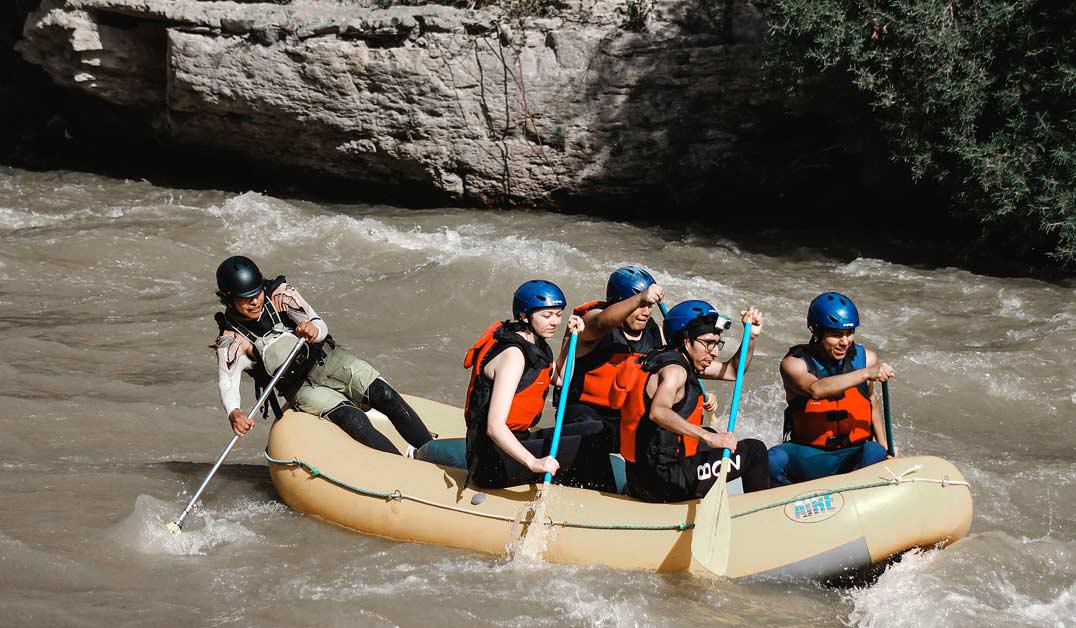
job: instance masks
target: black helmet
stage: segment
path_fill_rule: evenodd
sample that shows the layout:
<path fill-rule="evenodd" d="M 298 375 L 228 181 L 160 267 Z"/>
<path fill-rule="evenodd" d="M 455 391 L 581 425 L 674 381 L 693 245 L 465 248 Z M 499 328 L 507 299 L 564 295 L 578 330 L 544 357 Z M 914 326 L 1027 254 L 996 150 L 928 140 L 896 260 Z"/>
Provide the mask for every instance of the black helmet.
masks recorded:
<path fill-rule="evenodd" d="M 217 288 L 218 286 L 217 296 L 227 303 L 236 298 L 248 298 L 253 296 L 263 289 L 263 276 L 255 263 L 247 257 L 241 256 L 233 256 L 223 261 L 218 267 L 216 272 Z"/>

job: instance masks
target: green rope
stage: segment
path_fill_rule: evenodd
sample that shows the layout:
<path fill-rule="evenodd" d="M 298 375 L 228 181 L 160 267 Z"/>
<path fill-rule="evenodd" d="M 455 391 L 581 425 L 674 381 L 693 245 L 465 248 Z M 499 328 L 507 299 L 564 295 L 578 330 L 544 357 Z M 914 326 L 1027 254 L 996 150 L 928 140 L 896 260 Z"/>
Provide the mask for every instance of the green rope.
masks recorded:
<path fill-rule="evenodd" d="M 329 475 L 322 472 L 317 468 L 301 460 L 282 460 L 276 459 L 269 455 L 267 451 L 263 453 L 267 461 L 272 464 L 292 466 L 297 466 L 305 470 L 310 474 L 311 478 L 322 478 L 335 485 L 365 496 L 374 497 L 385 499 L 397 499 L 399 495 L 398 491 L 390 493 L 372 491 L 358 487 L 336 479 Z"/>
<path fill-rule="evenodd" d="M 322 478 L 335 485 L 364 496 L 397 501 L 409 500 L 484 517 L 515 522 L 514 518 L 450 506 L 419 499 L 402 494 L 399 490 L 388 492 L 371 491 L 339 480 L 321 471 L 317 468 L 301 460 L 284 460 L 274 459 L 266 450 L 263 455 L 270 464 L 297 466 L 307 471 L 312 478 Z M 695 523 L 684 523 L 664 525 L 604 524 L 593 524 L 564 521 L 550 521 L 549 525 L 558 527 L 603 530 L 658 531 L 685 531 L 695 528 Z M 771 503 L 731 515 L 732 519 L 779 507 L 800 501 L 837 493 L 841 493 L 893 485 L 894 481 L 881 481 L 872 483 L 861 484 L 829 490 L 824 490 Z"/>

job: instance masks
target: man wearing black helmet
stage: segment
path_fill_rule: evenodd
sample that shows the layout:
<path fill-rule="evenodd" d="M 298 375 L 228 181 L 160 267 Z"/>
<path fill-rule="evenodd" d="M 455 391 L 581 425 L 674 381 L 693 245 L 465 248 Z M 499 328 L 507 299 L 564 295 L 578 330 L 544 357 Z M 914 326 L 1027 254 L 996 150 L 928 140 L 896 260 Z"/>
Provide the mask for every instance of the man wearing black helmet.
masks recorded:
<path fill-rule="evenodd" d="M 771 483 L 778 486 L 815 479 L 859 469 L 884 460 L 887 456 L 884 426 L 880 406 L 873 402 L 872 381 L 884 382 L 894 377 L 893 367 L 878 360 L 876 353 L 854 342 L 854 335 L 860 322 L 857 307 L 848 297 L 836 292 L 827 292 L 816 297 L 809 306 L 807 321 L 812 336 L 809 343 L 792 347 L 781 362 L 780 370 L 787 398 L 784 428 L 784 443 L 769 449 Z"/>
<path fill-rule="evenodd" d="M 239 384 L 244 369 L 254 376 L 256 389 L 262 388 L 299 339 L 308 341 L 278 383 L 275 391 L 301 411 L 327 418 L 356 440 L 370 447 L 392 453 L 399 453 L 389 439 L 375 429 L 359 405 L 370 406 L 385 414 L 408 443 L 416 449 L 433 438 L 416 413 L 371 365 L 336 346 L 324 321 L 283 276 L 267 282 L 254 262 L 244 256 L 234 256 L 221 263 L 216 274 L 219 298 L 226 309 L 215 316 L 220 333 L 214 345 L 218 361 L 218 383 L 221 400 L 235 433 L 242 436 L 254 426 L 253 420 L 240 410 Z M 272 395 L 272 404 L 279 417 L 280 409 Z"/>
<path fill-rule="evenodd" d="M 728 479 L 742 478 L 745 492 L 764 490 L 770 486 L 765 444 L 755 439 L 737 440 L 733 433 L 719 433 L 702 425 L 703 391 L 698 378 L 734 382 L 739 360 L 739 352 L 723 363 L 715 359 L 724 343 L 720 335 L 729 325 L 708 302 L 691 299 L 670 309 L 663 322 L 663 331 L 670 344 L 642 356 L 632 356 L 617 368 L 610 400 L 621 412 L 620 450 L 626 461 L 628 495 L 649 502 L 675 502 L 705 497 L 719 475 L 723 449 L 729 449 L 732 457 Z M 762 325 L 762 314 L 750 307 L 741 314 L 742 320 L 753 324 L 749 347 L 747 368 L 754 353 L 755 338 Z"/>

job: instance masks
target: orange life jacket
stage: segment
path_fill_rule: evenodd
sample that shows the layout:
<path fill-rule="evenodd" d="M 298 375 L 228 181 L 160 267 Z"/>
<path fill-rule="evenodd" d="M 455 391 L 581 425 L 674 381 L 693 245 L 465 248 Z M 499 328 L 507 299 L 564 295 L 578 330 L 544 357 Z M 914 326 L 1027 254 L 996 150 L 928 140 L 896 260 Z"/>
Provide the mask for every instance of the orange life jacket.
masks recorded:
<path fill-rule="evenodd" d="M 650 418 L 651 400 L 645 391 L 651 376 L 662 368 L 671 364 L 679 365 L 688 372 L 683 399 L 675 404 L 672 409 L 680 416 L 694 425 L 701 426 L 703 414 L 703 392 L 696 378 L 691 376 L 691 369 L 687 360 L 679 351 L 668 349 L 659 349 L 644 355 L 635 355 L 621 363 L 617 370 L 610 394 L 610 405 L 621 412 L 620 431 L 620 453 L 628 462 L 641 462 L 653 464 L 659 461 L 680 461 L 697 453 L 698 439 L 677 434 L 661 427 Z"/>
<path fill-rule="evenodd" d="M 785 439 L 794 443 L 828 449 L 837 449 L 857 445 L 872 438 L 872 405 L 868 385 L 865 383 L 845 390 L 840 398 L 815 400 L 799 395 L 794 396 L 789 400 L 785 413 Z M 822 359 L 818 351 L 810 345 L 798 345 L 791 348 L 786 355 L 803 359 L 807 364 L 809 372 L 819 378 L 830 377 L 866 367 L 866 351 L 859 345 L 853 344 L 847 356 L 838 363 Z"/>
<path fill-rule="evenodd" d="M 465 355 L 463 366 L 472 370 L 468 388 L 464 412 L 468 427 L 482 425 L 481 433 L 484 435 L 493 383 L 481 372 L 485 365 L 504 350 L 513 346 L 520 348 L 524 355 L 525 367 L 511 404 L 507 420 L 508 427 L 513 431 L 527 430 L 540 419 L 550 385 L 553 366 L 553 354 L 547 343 L 541 338 L 537 344 L 532 344 L 510 329 L 510 324 L 506 322 L 497 322 L 490 325 Z"/>
<path fill-rule="evenodd" d="M 659 328 L 653 320 L 649 320 L 638 341 L 629 339 L 619 327 L 615 329 L 605 336 L 584 356 L 577 358 L 568 394 L 569 403 L 579 402 L 600 408 L 612 410 L 609 404 L 610 391 L 619 365 L 635 354 L 644 354 L 663 345 Z M 605 308 L 608 304 L 602 301 L 593 301 L 575 308 L 574 314 L 581 317 L 594 308 Z"/>

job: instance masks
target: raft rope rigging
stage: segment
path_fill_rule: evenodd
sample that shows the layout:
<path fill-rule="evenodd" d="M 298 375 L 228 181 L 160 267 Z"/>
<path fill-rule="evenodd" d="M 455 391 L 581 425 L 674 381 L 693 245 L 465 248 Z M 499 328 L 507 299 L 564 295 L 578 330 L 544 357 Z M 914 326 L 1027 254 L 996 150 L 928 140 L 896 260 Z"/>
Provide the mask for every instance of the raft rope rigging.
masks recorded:
<path fill-rule="evenodd" d="M 388 492 L 375 491 L 356 486 L 335 478 L 312 465 L 299 459 L 287 460 L 275 459 L 265 450 L 264 457 L 270 464 L 297 466 L 310 474 L 311 478 L 322 478 L 335 485 L 360 495 L 394 501 L 411 501 L 437 508 L 504 522 L 530 524 L 530 522 L 520 522 L 514 517 L 478 511 L 404 494 L 398 489 Z M 731 514 L 732 519 L 810 499 L 832 494 L 888 486 L 895 486 L 908 483 L 931 483 L 943 486 L 964 486 L 970 488 L 970 482 L 951 480 L 946 476 L 942 479 L 905 477 L 920 470 L 922 465 L 917 465 L 897 474 L 885 466 L 889 476 L 882 476 L 880 481 L 824 490 L 778 501 L 744 511 Z M 567 521 L 557 521 L 547 518 L 545 526 L 556 527 L 604 530 L 684 531 L 694 528 L 694 523 L 683 523 L 662 525 L 608 524 L 596 524 Z"/>

